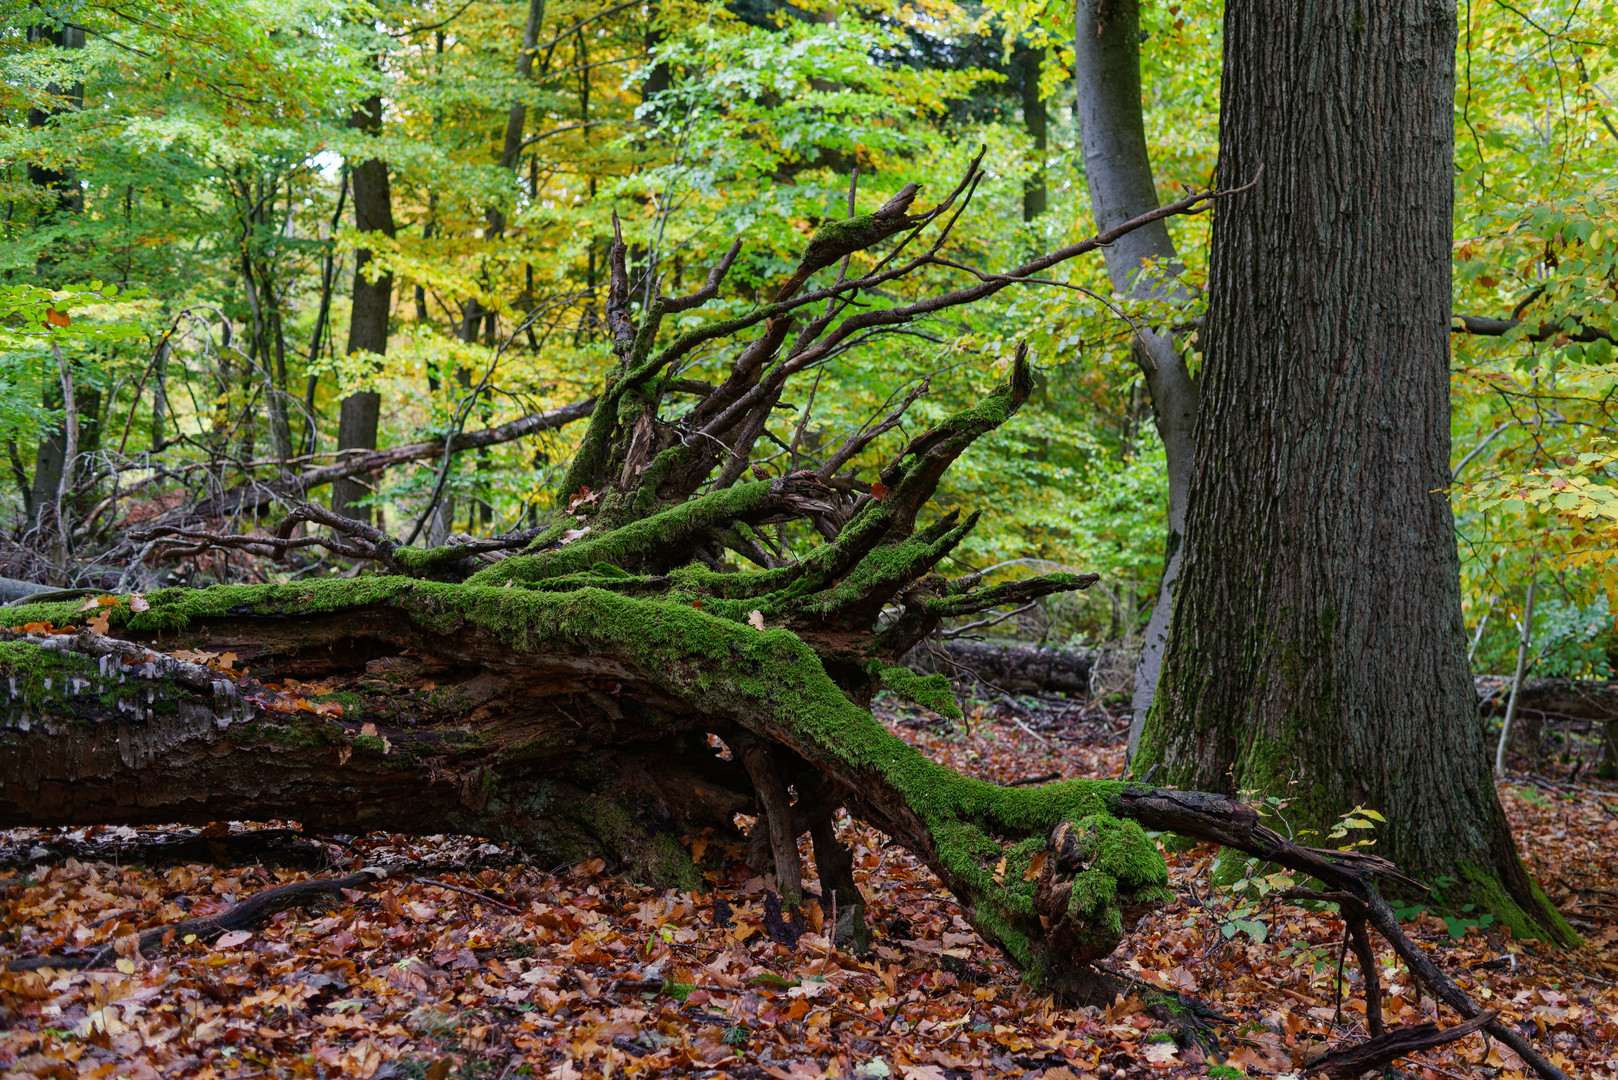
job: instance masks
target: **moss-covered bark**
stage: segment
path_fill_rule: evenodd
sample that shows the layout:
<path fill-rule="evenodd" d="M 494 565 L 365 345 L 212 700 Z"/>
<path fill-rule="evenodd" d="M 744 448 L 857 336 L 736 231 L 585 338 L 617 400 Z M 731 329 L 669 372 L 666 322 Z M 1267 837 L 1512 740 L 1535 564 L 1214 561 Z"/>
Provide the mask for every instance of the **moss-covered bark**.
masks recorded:
<path fill-rule="evenodd" d="M 940 291 L 912 280 L 914 300 L 894 301 L 893 284 L 935 264 L 950 229 L 984 174 L 977 158 L 950 195 L 912 216 L 913 186 L 872 214 L 822 225 L 771 302 L 662 337 L 664 318 L 713 302 L 739 242 L 696 292 L 631 307 L 626 244 L 614 238 L 604 317 L 612 351 L 581 442 L 535 531 L 427 550 L 305 503 L 258 536 L 212 534 L 193 518 L 151 527 L 141 542 L 287 556 L 319 544 L 339 557 L 371 559 L 386 575 L 294 585 L 151 592 L 147 610 L 107 606 L 113 636 L 75 635 L 73 650 L 117 656 L 118 674 L 148 706 L 99 703 L 39 672 L 40 640 L 15 640 L 0 665 L 19 685 L 0 736 L 0 822 L 141 821 L 286 816 L 318 828 L 456 829 L 521 840 L 536 857 L 560 861 L 596 851 L 650 879 L 690 880 L 676 834 L 695 825 L 728 828 L 737 809 L 757 808 L 765 819 L 748 846 L 766 853 L 790 889 L 798 835 L 811 833 L 824 886 L 847 902 L 859 896 L 830 815 L 844 804 L 919 855 L 959 897 L 975 923 L 1038 983 L 1076 994 L 1095 987 L 1088 961 L 1110 950 L 1140 911 L 1164 895 L 1164 865 L 1139 827 L 1109 812 L 1116 785 L 1077 782 L 1015 791 L 967 779 L 928 761 L 885 731 L 862 707 L 882 681 L 937 710 L 952 711 L 946 687 L 894 665 L 944 620 L 1090 585 L 1094 575 L 1061 574 L 985 584 L 975 572 L 951 579 L 937 570 L 979 519 L 927 509 L 943 475 L 972 442 L 1011 419 L 1034 386 L 1026 348 L 1019 346 L 1007 380 L 881 460 L 867 457 L 929 385 L 924 381 L 885 418 L 833 446 L 753 459 L 755 444 L 784 441 L 771 427 L 791 381 L 870 337 L 988 296 L 1168 215 L 1196 211 L 1212 194 L 1202 193 L 999 274 Z M 251 678 L 228 678 L 171 664 L 157 655 L 178 648 L 232 651 Z M 82 617 L 71 604 L 17 610 L 14 623 L 73 624 Z M 750 767 L 714 755 L 707 735 L 733 740 Z M 893 249 L 853 264 L 850 257 L 893 238 Z M 337 533 L 293 536 L 301 522 Z M 770 527 L 795 529 L 788 545 Z"/>
<path fill-rule="evenodd" d="M 457 829 L 521 841 L 537 858 L 565 860 L 603 852 L 639 876 L 688 883 L 689 867 L 674 837 L 683 826 L 715 825 L 754 802 L 744 775 L 706 748 L 704 735 L 757 737 L 830 783 L 834 798 L 914 852 L 960 897 L 973 923 L 1039 983 L 1075 993 L 1092 984 L 1087 962 L 1108 953 L 1142 911 L 1167 896 L 1165 865 L 1138 825 L 1112 817 L 1106 802 L 1121 785 L 1074 781 L 1031 790 L 972 781 L 932 762 L 887 732 L 828 675 L 815 651 L 789 630 L 765 630 L 669 599 L 636 598 L 589 586 L 563 593 L 378 577 L 346 582 L 154 592 L 144 613 L 113 607 L 116 637 L 155 654 L 181 648 L 235 651 L 251 678 L 189 687 L 164 678 L 159 656 L 145 675 L 123 666 L 111 678 L 97 675 L 106 662 L 45 649 L 38 639 L 15 636 L 0 647 L 0 675 L 17 682 L 0 740 L 0 823 L 132 822 L 285 816 L 319 829 Z M 346 705 L 340 715 L 266 709 L 279 687 L 315 683 Z M 61 606 L 24 609 L 19 619 L 63 623 L 76 614 Z M 106 695 L 163 704 L 144 713 L 102 702 Z M 1036 855 L 1055 843 L 1041 873 L 1028 872 Z M 74 672 L 86 684 L 64 692 Z M 107 640 L 84 635 L 75 648 Z"/>

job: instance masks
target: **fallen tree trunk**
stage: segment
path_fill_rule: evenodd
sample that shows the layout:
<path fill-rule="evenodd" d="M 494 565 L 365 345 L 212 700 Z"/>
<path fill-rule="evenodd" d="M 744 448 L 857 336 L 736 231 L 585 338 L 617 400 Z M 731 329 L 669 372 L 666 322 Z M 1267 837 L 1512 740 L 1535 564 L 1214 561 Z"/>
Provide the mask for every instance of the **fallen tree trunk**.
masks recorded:
<path fill-rule="evenodd" d="M 1618 681 L 1538 678 L 1525 680 L 1519 692 L 1518 712 L 1536 713 L 1547 719 L 1571 719 L 1601 722 L 1618 719 Z M 1491 715 L 1504 713 L 1510 684 L 1509 676 L 1479 675 L 1475 680 L 1482 710 Z"/>
<path fill-rule="evenodd" d="M 560 593 L 382 577 L 298 586 L 233 587 L 153 593 L 146 612 L 121 611 L 120 636 L 3 632 L 0 673 L 13 689 L 0 737 L 0 826 L 288 817 L 320 831 L 462 831 L 520 843 L 536 861 L 553 864 L 605 853 L 629 875 L 693 887 L 699 883 L 674 832 L 705 827 L 731 831 L 736 811 L 763 811 L 754 777 L 707 744 L 711 733 L 733 746 L 764 745 L 767 765 L 799 792 L 788 829 L 813 832 L 823 888 L 859 896 L 833 835 L 815 826 L 842 804 L 918 855 L 962 901 L 974 923 L 1038 983 L 1081 998 L 1106 995 L 1090 962 L 1108 954 L 1140 915 L 1167 896 L 1165 865 L 1139 826 L 1107 810 L 1118 783 L 1074 781 L 1041 789 L 1001 788 L 939 767 L 887 732 L 848 696 L 799 636 L 707 613 L 684 601 L 638 599 L 600 586 Z M 1066 865 L 1060 902 L 1038 893 L 1036 856 L 1064 822 L 1089 853 Z M 250 676 L 216 669 L 227 649 Z M 74 604 L 27 614 L 69 620 Z"/>
<path fill-rule="evenodd" d="M 32 596 L 53 591 L 53 586 L 12 578 L 0 577 L 0 604 L 8 603 L 25 599 Z"/>
<path fill-rule="evenodd" d="M 823 890 L 859 903 L 848 857 L 826 825 L 829 807 L 843 804 L 918 856 L 958 898 L 978 932 L 1017 962 L 1031 982 L 1078 1001 L 1109 1001 L 1116 984 L 1093 967 L 1168 893 L 1166 867 L 1142 826 L 1230 846 L 1293 869 L 1333 891 L 1292 890 L 1296 898 L 1340 904 L 1365 970 L 1368 1023 L 1382 1033 L 1374 956 L 1364 938 L 1367 923 L 1385 936 L 1434 995 L 1519 1052 L 1545 1078 L 1565 1078 L 1517 1031 L 1479 1008 L 1404 933 L 1374 884 L 1378 877 L 1420 888 L 1373 854 L 1304 848 L 1267 829 L 1254 810 L 1227 796 L 1153 789 L 1112 781 L 1067 781 L 1036 789 L 997 786 L 963 777 L 922 757 L 854 704 L 797 635 L 706 614 L 688 603 L 639 600 L 597 587 L 558 593 L 380 577 L 300 586 L 250 586 L 153 593 L 144 612 L 120 611 L 121 634 L 0 630 L 0 676 L 8 680 L 8 709 L 0 728 L 0 826 L 287 816 L 321 830 L 465 831 L 518 842 L 543 863 L 608 852 L 625 872 L 695 889 L 700 883 L 670 827 L 728 829 L 736 811 L 755 811 L 793 837 L 811 831 Z M 1441 1040 L 1402 1031 L 1344 1054 L 1344 1061 L 1392 1055 Z M 794 806 L 773 805 L 766 789 L 788 781 L 800 792 Z M 72 604 L 29 612 L 31 616 L 72 617 Z M 740 748 L 735 756 L 714 752 L 707 734 Z"/>
<path fill-rule="evenodd" d="M 1090 675 L 1095 659 L 1094 654 L 1084 650 L 1001 639 L 930 639 L 920 644 L 903 658 L 904 665 L 916 671 L 943 674 L 953 680 L 975 677 L 1005 692 L 1044 692 L 1086 696 L 1090 695 Z"/>
<path fill-rule="evenodd" d="M 1526 679 L 1518 693 L 1517 713 L 1525 722 L 1515 730 L 1526 734 L 1513 741 L 1538 745 L 1537 733 L 1546 724 L 1561 721 L 1585 721 L 1600 727 L 1603 746 L 1602 760 L 1595 772 L 1604 779 L 1618 779 L 1618 680 Z M 1504 715 L 1510 687 L 1510 677 L 1482 675 L 1475 678 L 1481 710 L 1485 715 Z"/>

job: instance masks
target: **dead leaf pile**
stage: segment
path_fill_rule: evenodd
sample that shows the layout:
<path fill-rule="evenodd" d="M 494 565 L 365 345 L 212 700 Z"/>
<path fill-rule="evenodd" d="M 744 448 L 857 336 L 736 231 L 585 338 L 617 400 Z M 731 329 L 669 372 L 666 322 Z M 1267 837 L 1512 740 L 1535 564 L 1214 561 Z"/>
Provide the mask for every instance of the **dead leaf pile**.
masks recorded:
<path fill-rule="evenodd" d="M 260 890 L 311 876 L 307 869 L 189 864 L 164 868 L 22 857 L 0 873 L 4 957 L 85 954 L 112 943 L 117 960 L 103 971 L 50 969 L 0 974 L 0 1072 L 34 1077 L 389 1077 L 584 1080 L 646 1076 L 956 1080 L 1038 1075 L 1053 1080 L 1296 1074 L 1312 1056 L 1367 1035 L 1352 958 L 1338 1008 L 1342 921 L 1330 913 L 1243 902 L 1211 885 L 1213 850 L 1166 852 L 1179 901 L 1153 914 L 1109 961 L 1119 975 L 1193 996 L 1235 1021 L 1217 1026 L 1218 1046 L 1193 1038 L 1173 1014 L 1126 995 L 1107 1008 L 1064 1009 L 1020 983 L 1016 971 L 973 932 L 952 897 L 907 853 L 845 816 L 839 825 L 869 907 L 874 949 L 858 957 L 832 945 L 832 913 L 813 901 L 786 913 L 734 841 L 709 834 L 688 840 L 707 878 L 698 892 L 648 890 L 610 875 L 600 859 L 558 869 L 525 865 L 511 848 L 458 837 L 325 837 L 328 877 L 387 864 L 389 880 L 212 940 L 170 940 L 156 958 L 134 950 L 139 931 L 219 912 Z M 1618 792 L 1609 786 L 1536 786 L 1517 780 L 1501 790 L 1531 867 L 1588 941 L 1580 951 L 1551 951 L 1475 921 L 1411 911 L 1410 926 L 1462 987 L 1524 1030 L 1569 1074 L 1618 1079 L 1618 869 Z M 1121 739 L 1105 717 L 1032 731 L 979 710 L 969 733 L 884 707 L 883 719 L 938 760 L 1002 783 L 1038 775 L 1113 776 L 1122 768 Z M 1511 1051 L 1475 1035 L 1400 1063 L 1412 1077 L 1526 1076 Z M 1420 994 L 1390 951 L 1379 956 L 1389 1022 L 1457 1021 Z M 118 830 L 12 830 L 0 850 L 47 852 L 46 839 L 68 833 L 81 846 Z M 320 686 L 284 683 L 264 692 L 310 702 Z M 230 670 L 235 657 L 186 657 Z"/>

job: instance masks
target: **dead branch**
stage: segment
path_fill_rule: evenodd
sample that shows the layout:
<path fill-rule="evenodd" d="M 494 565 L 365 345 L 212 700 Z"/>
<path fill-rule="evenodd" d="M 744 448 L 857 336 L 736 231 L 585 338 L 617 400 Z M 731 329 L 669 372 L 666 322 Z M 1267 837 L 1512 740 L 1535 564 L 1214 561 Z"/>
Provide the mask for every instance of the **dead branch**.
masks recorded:
<path fill-rule="evenodd" d="M 1413 973 L 1435 996 L 1469 1020 L 1480 1019 L 1479 1027 L 1512 1048 L 1546 1080 L 1570 1080 L 1566 1073 L 1540 1054 L 1519 1031 L 1482 1009 L 1405 934 L 1390 906 L 1377 892 L 1375 879 L 1382 878 L 1424 891 L 1424 886 L 1399 873 L 1389 861 L 1362 852 L 1315 849 L 1296 845 L 1260 823 L 1257 812 L 1233 798 L 1215 794 L 1129 787 L 1117 794 L 1112 807 L 1118 815 L 1135 818 L 1148 828 L 1165 830 L 1231 847 L 1314 877 L 1345 898 L 1320 896 L 1344 904 L 1345 917 L 1362 918 L 1387 940 Z"/>
<path fill-rule="evenodd" d="M 1308 1075 L 1323 1074 L 1336 1080 L 1351 1080 L 1374 1070 L 1380 1070 L 1401 1057 L 1458 1040 L 1494 1023 L 1498 1015 L 1497 1010 L 1488 1010 L 1462 1023 L 1441 1029 L 1431 1022 L 1394 1029 L 1357 1045 L 1334 1050 L 1308 1062 L 1303 1071 Z"/>
<path fill-rule="evenodd" d="M 318 897 L 339 894 L 345 889 L 355 889 L 387 878 L 388 872 L 375 866 L 344 877 L 305 880 L 263 890 L 220 913 L 149 929 L 140 934 L 132 951 L 144 954 L 170 942 L 193 936 L 200 941 L 209 941 L 227 931 L 248 929 L 258 926 L 278 912 L 302 905 Z M 119 942 L 112 942 L 86 956 L 57 955 L 14 959 L 7 964 L 7 971 L 47 969 L 95 969 L 105 967 L 119 952 Z"/>

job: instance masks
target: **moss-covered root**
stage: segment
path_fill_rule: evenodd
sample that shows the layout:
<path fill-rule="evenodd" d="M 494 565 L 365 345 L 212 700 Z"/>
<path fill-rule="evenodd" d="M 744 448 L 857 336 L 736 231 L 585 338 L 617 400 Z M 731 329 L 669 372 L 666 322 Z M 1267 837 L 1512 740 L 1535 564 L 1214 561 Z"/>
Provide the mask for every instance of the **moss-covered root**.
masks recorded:
<path fill-rule="evenodd" d="M 1091 815 L 1076 821 L 1064 821 L 1051 833 L 1035 890 L 1035 907 L 1049 947 L 1071 962 L 1092 963 L 1111 953 L 1142 916 L 1162 901 L 1167 879 L 1154 873 L 1156 861 L 1142 855 L 1151 845 L 1137 824 L 1102 815 Z"/>

